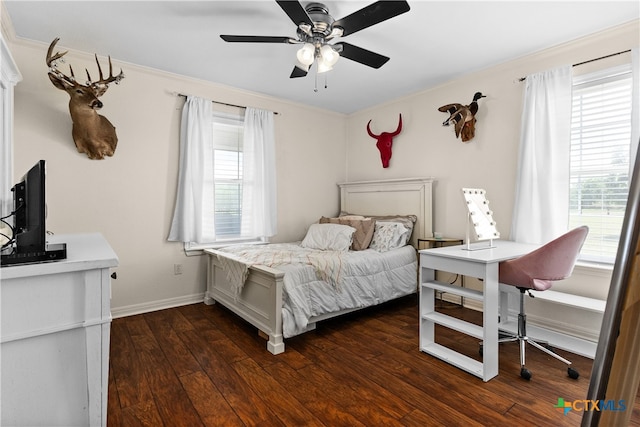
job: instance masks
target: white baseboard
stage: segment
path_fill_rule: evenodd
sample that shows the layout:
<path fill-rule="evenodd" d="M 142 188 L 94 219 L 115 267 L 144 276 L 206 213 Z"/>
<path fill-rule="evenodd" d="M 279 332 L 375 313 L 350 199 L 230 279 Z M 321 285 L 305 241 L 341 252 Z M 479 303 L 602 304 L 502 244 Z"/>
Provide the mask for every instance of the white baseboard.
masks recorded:
<path fill-rule="evenodd" d="M 527 319 L 528 331 L 532 337 L 546 340 L 555 347 L 575 353 L 590 358 L 594 358 L 600 331 L 585 328 L 577 325 L 554 321 L 538 316 L 527 314 Z M 467 299 L 464 302 L 464 307 L 482 312 L 482 302 Z M 460 304 L 460 297 L 454 295 L 444 294 L 443 300 L 457 304 Z M 509 310 L 509 319 L 517 319 L 518 311 Z"/>
<path fill-rule="evenodd" d="M 121 307 L 112 307 L 111 312 L 113 318 L 117 318 L 135 315 L 186 305 L 192 304 L 204 301 L 204 292 L 196 294 L 161 300 L 153 301 Z"/>
<path fill-rule="evenodd" d="M 596 343 L 598 342 L 599 338 L 600 330 L 596 330 L 582 327 L 579 325 L 570 324 L 565 322 L 559 322 L 542 317 L 528 314 L 527 317 L 527 323 L 539 326 L 545 329 L 553 330 L 561 334 L 571 335 L 578 338 Z M 510 316 L 517 318 L 517 312 L 514 311 Z"/>
<path fill-rule="evenodd" d="M 581 338 L 571 335 L 535 325 L 529 323 L 527 317 L 527 335 L 536 340 L 546 341 L 553 347 L 564 350 L 589 358 L 594 359 L 597 348 L 597 342 Z M 500 323 L 500 329 L 508 331 L 515 334 L 518 328 L 517 321 L 512 321 L 505 323 Z"/>

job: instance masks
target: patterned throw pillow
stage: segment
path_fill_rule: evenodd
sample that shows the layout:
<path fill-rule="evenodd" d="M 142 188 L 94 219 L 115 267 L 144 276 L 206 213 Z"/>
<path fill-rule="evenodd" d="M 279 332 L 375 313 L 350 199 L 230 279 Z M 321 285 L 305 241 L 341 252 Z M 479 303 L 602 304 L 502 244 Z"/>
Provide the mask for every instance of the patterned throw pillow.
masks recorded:
<path fill-rule="evenodd" d="M 382 221 L 377 221 L 374 234 L 371 243 L 369 247 L 379 252 L 384 252 L 405 246 L 408 242 L 411 234 L 411 230 L 408 230 L 402 222 Z"/>

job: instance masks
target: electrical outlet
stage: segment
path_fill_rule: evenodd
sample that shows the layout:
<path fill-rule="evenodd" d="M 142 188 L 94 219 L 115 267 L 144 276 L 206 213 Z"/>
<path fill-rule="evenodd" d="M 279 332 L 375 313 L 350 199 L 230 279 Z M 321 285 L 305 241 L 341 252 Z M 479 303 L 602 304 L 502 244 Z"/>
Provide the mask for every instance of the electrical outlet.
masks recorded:
<path fill-rule="evenodd" d="M 181 275 L 183 272 L 183 265 L 181 264 L 174 264 L 174 275 Z"/>

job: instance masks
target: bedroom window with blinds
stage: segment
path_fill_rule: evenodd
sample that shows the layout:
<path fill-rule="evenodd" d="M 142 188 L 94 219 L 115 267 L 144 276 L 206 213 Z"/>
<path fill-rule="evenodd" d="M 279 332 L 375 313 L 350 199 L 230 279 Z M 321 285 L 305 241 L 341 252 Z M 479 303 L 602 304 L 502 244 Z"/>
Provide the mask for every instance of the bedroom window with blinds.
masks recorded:
<path fill-rule="evenodd" d="M 214 166 L 213 171 L 214 187 L 214 220 L 217 240 L 236 239 L 241 235 L 243 159 L 242 147 L 243 135 L 243 118 L 239 116 L 226 115 L 215 113 L 213 120 L 213 133 L 214 149 L 213 158 Z"/>
<path fill-rule="evenodd" d="M 631 66 L 627 65 L 604 71 L 574 78 L 571 135 L 570 186 L 569 220 L 570 229 L 583 224 L 589 226 L 590 231 L 581 253 L 581 260 L 608 263 L 614 263 L 628 196 L 630 175 L 632 82 Z"/>

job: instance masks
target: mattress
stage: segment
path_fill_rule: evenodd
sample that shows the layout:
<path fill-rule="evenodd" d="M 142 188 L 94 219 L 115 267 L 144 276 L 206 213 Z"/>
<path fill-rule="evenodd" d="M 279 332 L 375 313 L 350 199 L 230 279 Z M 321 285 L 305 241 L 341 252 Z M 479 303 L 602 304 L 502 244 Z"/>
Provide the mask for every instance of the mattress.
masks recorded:
<path fill-rule="evenodd" d="M 417 256 L 415 248 L 408 246 L 385 252 L 378 252 L 372 249 L 345 252 L 319 251 L 303 248 L 298 243 L 282 243 L 255 247 L 239 246 L 220 249 L 236 260 L 245 259 L 247 266 L 257 263 L 281 270 L 285 273 L 283 281 L 283 304 L 282 313 L 284 338 L 288 338 L 306 331 L 310 320 L 315 317 L 345 310 L 372 306 L 417 292 Z"/>

